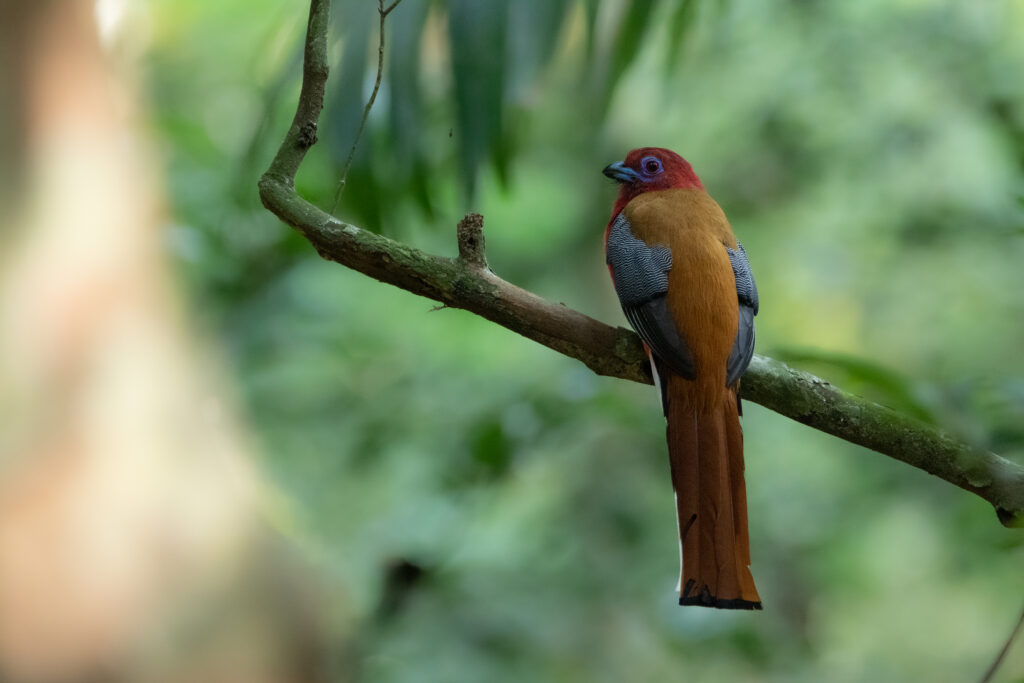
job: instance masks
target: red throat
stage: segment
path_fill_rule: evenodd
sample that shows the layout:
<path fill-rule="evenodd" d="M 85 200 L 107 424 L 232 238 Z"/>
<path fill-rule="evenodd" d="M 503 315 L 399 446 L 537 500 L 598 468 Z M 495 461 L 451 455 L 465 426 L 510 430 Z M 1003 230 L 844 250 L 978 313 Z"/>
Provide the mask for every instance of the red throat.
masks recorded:
<path fill-rule="evenodd" d="M 653 147 L 647 147 L 631 150 L 622 163 L 635 171 L 640 172 L 642 160 L 653 156 L 661 162 L 663 171 L 653 178 L 620 184 L 619 194 L 612 213 L 613 219 L 635 197 L 646 192 L 670 189 L 695 189 L 704 190 L 704 186 L 690 164 L 682 157 L 669 149 Z"/>

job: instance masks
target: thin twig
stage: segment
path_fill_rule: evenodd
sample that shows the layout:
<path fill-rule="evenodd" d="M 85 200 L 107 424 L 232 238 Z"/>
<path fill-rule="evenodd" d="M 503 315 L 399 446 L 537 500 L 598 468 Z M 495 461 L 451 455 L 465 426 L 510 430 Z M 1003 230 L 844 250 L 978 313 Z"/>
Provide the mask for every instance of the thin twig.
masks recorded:
<path fill-rule="evenodd" d="M 382 0 L 378 0 L 379 26 L 378 62 L 375 83 L 371 94 L 365 106 L 359 127 L 344 166 L 336 191 L 332 208 L 331 215 L 336 214 L 346 183 L 348 173 L 352 164 L 357 147 L 362 135 L 370 112 L 373 106 L 381 84 L 384 64 L 385 38 L 385 21 L 390 12 L 397 7 L 401 0 L 396 0 L 385 9 Z"/>
<path fill-rule="evenodd" d="M 1010 648 L 1012 643 L 1024 624 L 1024 609 L 1021 614 L 1015 626 L 1011 632 L 1009 637 L 994 661 L 980 681 L 980 683 L 989 683 L 1002 663 Z"/>

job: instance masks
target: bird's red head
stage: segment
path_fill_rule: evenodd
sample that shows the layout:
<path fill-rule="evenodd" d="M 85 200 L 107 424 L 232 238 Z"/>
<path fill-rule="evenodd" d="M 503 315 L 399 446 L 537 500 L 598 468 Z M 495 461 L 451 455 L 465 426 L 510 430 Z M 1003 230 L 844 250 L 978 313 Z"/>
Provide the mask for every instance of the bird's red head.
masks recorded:
<path fill-rule="evenodd" d="M 613 211 L 613 216 L 617 215 L 633 198 L 645 192 L 660 190 L 682 188 L 705 189 L 689 162 L 676 153 L 664 148 L 646 147 L 631 150 L 624 161 L 612 163 L 603 169 L 603 173 L 620 184 L 620 192 Z"/>

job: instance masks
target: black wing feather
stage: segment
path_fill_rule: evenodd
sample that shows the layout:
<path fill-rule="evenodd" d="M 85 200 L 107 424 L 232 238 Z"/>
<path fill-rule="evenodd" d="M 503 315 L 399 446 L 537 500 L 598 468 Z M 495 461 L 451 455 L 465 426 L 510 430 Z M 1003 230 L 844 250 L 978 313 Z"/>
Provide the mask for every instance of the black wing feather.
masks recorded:
<path fill-rule="evenodd" d="M 749 365 L 753 355 L 755 339 L 754 314 L 753 308 L 743 304 L 739 304 L 739 322 L 737 335 L 727 363 L 726 376 L 726 386 L 732 387 L 738 381 Z"/>
<path fill-rule="evenodd" d="M 667 298 L 663 295 L 654 298 L 638 306 L 622 306 L 627 318 L 638 334 L 662 362 L 675 373 L 687 379 L 693 380 L 697 377 L 694 362 L 690 352 L 667 308 Z"/>
<path fill-rule="evenodd" d="M 737 335 L 727 363 L 726 385 L 730 387 L 734 386 L 748 367 L 753 355 L 755 340 L 754 318 L 758 312 L 759 306 L 757 289 L 746 253 L 742 246 L 738 242 L 736 250 L 726 247 L 734 273 L 739 307 L 739 315 Z"/>

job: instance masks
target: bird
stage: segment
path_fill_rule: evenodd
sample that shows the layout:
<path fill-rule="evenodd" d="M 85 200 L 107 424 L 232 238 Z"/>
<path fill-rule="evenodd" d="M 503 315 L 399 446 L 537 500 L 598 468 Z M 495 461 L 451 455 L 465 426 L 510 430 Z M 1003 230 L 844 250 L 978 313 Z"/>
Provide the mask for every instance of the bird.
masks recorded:
<path fill-rule="evenodd" d="M 737 241 L 721 206 L 709 195 L 688 161 L 668 148 L 648 147 L 631 150 L 624 160 L 607 165 L 602 172 L 620 186 L 604 236 L 606 260 L 623 313 L 644 344 L 665 415 L 671 478 L 675 495 L 680 552 L 679 604 L 726 609 L 762 610 L 762 603 L 749 566 L 751 562 L 741 426 L 740 379 L 752 359 L 755 339 L 754 318 L 759 308 L 757 289 L 744 248 Z"/>

